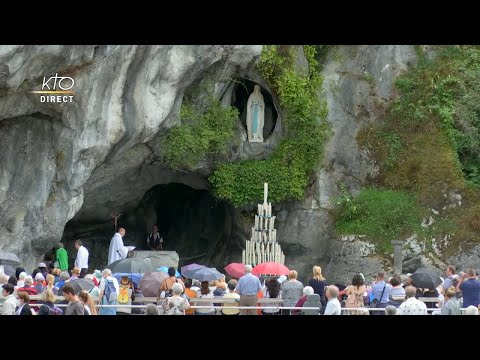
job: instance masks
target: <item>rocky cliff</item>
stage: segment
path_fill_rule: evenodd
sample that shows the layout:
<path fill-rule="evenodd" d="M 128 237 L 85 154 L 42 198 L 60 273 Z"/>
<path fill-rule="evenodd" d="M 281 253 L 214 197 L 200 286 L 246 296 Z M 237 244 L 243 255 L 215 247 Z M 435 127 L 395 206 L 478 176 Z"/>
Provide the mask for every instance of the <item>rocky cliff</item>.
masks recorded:
<path fill-rule="evenodd" d="M 175 124 L 178 119 L 178 110 L 185 90 L 208 69 L 216 66 L 221 75 L 227 77 L 240 68 L 246 68 L 261 52 L 261 46 L 1 46 L 0 51 L 0 141 L 3 149 L 0 159 L 0 248 L 15 251 L 30 268 L 43 254 L 60 240 L 66 223 L 84 207 L 85 218 L 94 217 L 99 221 L 108 221 L 112 210 L 121 211 L 133 201 L 139 201 L 149 187 L 172 179 L 172 174 L 142 166 L 152 154 L 148 144 L 158 132 Z M 29 91 L 40 90 L 43 77 L 52 76 L 57 74 L 75 79 L 73 103 L 42 103 L 39 96 Z M 205 186 L 205 181 L 199 180 L 192 182 L 188 174 L 174 179 L 196 187 Z M 144 184 L 136 183 L 143 178 Z"/>
<path fill-rule="evenodd" d="M 142 247 L 145 232 L 157 220 L 165 219 L 165 226 L 170 226 L 171 245 L 181 247 L 180 255 L 219 266 L 232 261 L 239 261 L 243 242 L 248 236 L 253 218 L 250 207 L 234 208 L 231 204 L 216 201 L 211 195 L 208 178 L 215 166 L 213 162 L 201 162 L 193 171 L 173 170 L 162 164 L 162 135 L 179 123 L 179 111 L 185 93 L 208 73 L 216 81 L 215 94 L 227 106 L 238 102 L 234 79 L 260 83 L 264 92 L 272 96 L 268 135 L 263 145 L 246 143 L 246 129 L 240 120 L 236 129 L 236 138 L 223 161 L 242 159 L 264 159 L 282 136 L 282 114 L 278 101 L 255 69 L 255 64 L 262 50 L 261 46 L 176 46 L 0 46 L 0 143 L 3 149 L 0 158 L 0 249 L 14 250 L 29 268 L 64 236 L 72 251 L 71 240 L 76 237 L 84 239 L 91 250 L 95 268 L 104 265 L 104 256 L 113 228 L 111 213 L 122 213 L 121 223 L 128 226 L 126 241 Z M 339 195 L 339 184 L 343 182 L 350 193 L 355 194 L 380 172 L 368 149 L 358 144 L 357 135 L 362 128 L 383 118 L 385 109 L 396 95 L 395 78 L 418 60 L 414 46 L 388 45 L 370 46 L 338 46 L 328 54 L 323 67 L 323 93 L 328 103 L 328 121 L 331 131 L 321 166 L 315 171 L 303 201 L 289 201 L 276 204 L 278 238 L 287 256 L 286 265 L 299 271 L 303 280 L 307 279 L 313 265 L 319 264 L 330 281 L 344 281 L 357 271 L 370 275 L 382 268 L 389 270 L 392 264 L 390 254 L 379 253 L 368 240 L 360 236 L 340 236 L 335 233 L 334 201 Z M 40 88 L 43 77 L 55 74 L 75 78 L 73 103 L 41 103 L 38 95 L 29 92 Z M 300 66 L 305 66 L 301 50 L 297 59 Z M 426 262 L 407 251 L 413 261 Z"/>

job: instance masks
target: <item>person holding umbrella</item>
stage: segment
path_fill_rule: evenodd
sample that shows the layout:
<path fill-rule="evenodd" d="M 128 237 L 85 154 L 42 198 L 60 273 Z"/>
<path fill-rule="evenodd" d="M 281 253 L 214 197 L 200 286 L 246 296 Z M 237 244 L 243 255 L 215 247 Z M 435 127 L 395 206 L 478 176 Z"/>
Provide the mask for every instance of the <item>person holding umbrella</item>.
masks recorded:
<path fill-rule="evenodd" d="M 209 299 L 213 299 L 214 297 L 209 287 L 209 282 L 207 281 L 202 281 L 201 284 L 201 288 L 197 297 L 198 298 Z M 198 315 L 213 315 L 215 314 L 215 310 L 213 307 L 213 303 L 209 302 L 205 302 L 205 303 L 198 304 L 206 307 L 204 308 L 199 308 L 195 309 L 195 314 Z"/>

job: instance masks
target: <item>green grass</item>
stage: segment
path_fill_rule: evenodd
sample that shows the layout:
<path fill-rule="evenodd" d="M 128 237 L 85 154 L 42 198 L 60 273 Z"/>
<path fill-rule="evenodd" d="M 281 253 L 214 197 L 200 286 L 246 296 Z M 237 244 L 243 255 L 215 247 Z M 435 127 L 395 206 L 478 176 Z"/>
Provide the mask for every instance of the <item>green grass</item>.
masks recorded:
<path fill-rule="evenodd" d="M 421 210 L 414 195 L 399 191 L 385 190 L 369 188 L 363 190 L 353 198 L 344 195 L 337 201 L 338 209 L 336 225 L 337 234 L 349 234 L 365 235 L 373 242 L 377 245 L 377 250 L 384 252 L 391 250 L 390 240 L 401 239 L 410 235 L 414 232 L 420 230 L 421 218 Z"/>

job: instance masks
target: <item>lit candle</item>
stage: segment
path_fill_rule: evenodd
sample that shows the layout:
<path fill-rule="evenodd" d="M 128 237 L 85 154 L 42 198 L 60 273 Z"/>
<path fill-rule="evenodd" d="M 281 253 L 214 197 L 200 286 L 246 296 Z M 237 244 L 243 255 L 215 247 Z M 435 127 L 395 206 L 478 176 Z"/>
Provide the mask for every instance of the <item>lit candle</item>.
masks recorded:
<path fill-rule="evenodd" d="M 268 202 L 267 201 L 268 195 L 268 183 L 264 183 L 264 203 Z"/>

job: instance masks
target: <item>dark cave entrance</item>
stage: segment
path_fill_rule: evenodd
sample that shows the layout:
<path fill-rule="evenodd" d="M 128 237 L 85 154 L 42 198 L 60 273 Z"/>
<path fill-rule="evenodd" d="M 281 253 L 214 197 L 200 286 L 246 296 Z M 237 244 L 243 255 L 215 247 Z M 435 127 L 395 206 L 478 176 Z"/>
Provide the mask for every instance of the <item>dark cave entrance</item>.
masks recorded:
<path fill-rule="evenodd" d="M 232 105 L 238 109 L 240 115 L 240 119 L 244 127 L 245 131 L 247 131 L 246 118 L 246 107 L 248 99 L 254 90 L 254 86 L 258 83 L 245 79 L 238 79 L 233 92 L 232 101 Z M 278 114 L 271 95 L 267 90 L 261 87 L 261 92 L 263 96 L 265 104 L 265 112 L 263 134 L 263 138 L 267 139 L 273 131 L 276 125 Z"/>
<path fill-rule="evenodd" d="M 196 190 L 186 185 L 175 183 L 164 185 L 157 185 L 146 192 L 138 207 L 134 212 L 136 221 L 135 228 L 141 243 L 137 242 L 139 248 L 148 249 L 145 239 L 154 223 L 159 224 L 160 232 L 164 240 L 164 250 L 174 250 L 183 256 L 193 256 L 208 252 L 209 248 L 225 236 L 225 223 L 229 213 L 227 204 L 215 200 L 208 190 Z"/>
<path fill-rule="evenodd" d="M 215 199 L 210 191 L 203 189 L 196 189 L 180 183 L 169 183 L 156 185 L 147 190 L 137 205 L 128 209 L 116 209 L 121 215 L 117 225 L 126 229 L 124 240 L 124 245 L 134 245 L 137 250 L 150 250 L 147 245 L 146 239 L 154 224 L 158 224 L 164 241 L 163 250 L 176 251 L 180 257 L 179 266 L 194 262 L 201 263 L 211 266 L 224 266 L 230 262 L 236 261 L 241 252 L 244 238 L 234 207 L 228 203 Z M 67 223 L 64 231 L 63 242 L 66 246 L 72 265 L 76 254 L 73 245 L 75 239 L 81 239 L 90 252 L 90 266 L 94 268 L 103 268 L 107 261 L 108 249 L 113 233 L 113 221 L 95 221 L 92 217 L 83 221 L 81 217 Z"/>

